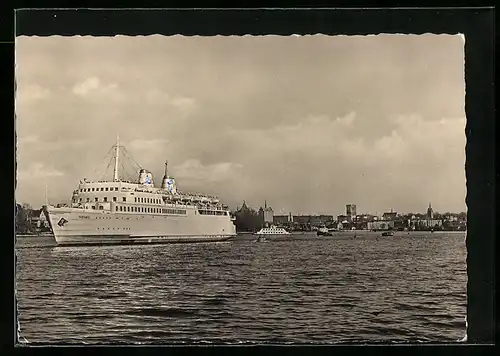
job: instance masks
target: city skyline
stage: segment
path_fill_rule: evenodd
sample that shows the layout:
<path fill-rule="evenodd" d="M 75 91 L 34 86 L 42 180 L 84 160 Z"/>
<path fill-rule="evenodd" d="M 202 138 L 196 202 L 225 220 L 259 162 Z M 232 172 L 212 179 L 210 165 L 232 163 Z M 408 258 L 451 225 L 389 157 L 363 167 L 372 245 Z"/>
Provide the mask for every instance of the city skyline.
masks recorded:
<path fill-rule="evenodd" d="M 267 203 L 267 208 L 270 208 L 273 212 L 275 216 L 287 216 L 291 214 L 295 216 L 308 216 L 331 215 L 335 217 L 342 216 L 349 216 L 346 212 L 346 207 L 343 211 L 333 212 L 335 211 L 321 212 L 295 212 L 291 211 L 287 212 L 281 211 L 275 211 L 272 206 L 268 201 Z M 429 206 L 426 206 L 425 209 L 420 210 L 416 211 L 400 211 L 397 209 L 392 208 L 386 211 L 378 211 L 372 212 L 370 211 L 358 210 L 355 216 L 370 215 L 380 217 L 386 213 L 397 213 L 398 215 L 417 214 L 425 215 Z M 442 215 L 449 214 L 456 214 L 467 213 L 466 209 L 462 211 L 455 211 L 447 210 L 437 211 L 432 207 L 434 214 L 438 214 Z M 250 206 L 243 201 L 248 207 L 258 212 L 260 208 L 264 208 L 264 205 Z M 241 209 L 243 204 L 241 204 L 236 206 L 235 210 Z"/>
<path fill-rule="evenodd" d="M 245 200 L 249 206 L 261 207 L 266 199 L 275 212 L 334 214 L 345 211 L 345 204 L 356 203 L 359 212 L 424 211 L 431 200 L 435 211 L 465 212 L 465 122 L 464 43 L 461 36 L 435 35 L 321 36 L 203 37 L 164 36 L 98 38 L 86 37 L 17 37 L 16 42 L 16 67 L 17 201 L 37 206 L 44 204 L 46 184 L 51 203 L 68 200 L 80 179 L 98 179 L 91 174 L 119 135 L 121 141 L 141 165 L 153 172 L 157 184 L 162 177 L 164 160 L 168 159 L 171 174 L 177 178 L 180 189 L 218 195 L 232 208 Z"/>

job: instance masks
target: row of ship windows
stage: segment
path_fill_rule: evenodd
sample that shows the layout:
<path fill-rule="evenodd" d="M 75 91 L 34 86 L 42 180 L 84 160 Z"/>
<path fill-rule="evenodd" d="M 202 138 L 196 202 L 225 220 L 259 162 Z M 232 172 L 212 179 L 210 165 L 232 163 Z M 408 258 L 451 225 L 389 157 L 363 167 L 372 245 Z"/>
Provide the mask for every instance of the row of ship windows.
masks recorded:
<path fill-rule="evenodd" d="M 141 198 L 135 197 L 134 200 L 135 202 L 144 203 L 157 204 L 161 204 L 161 199 L 145 198 Z"/>
<path fill-rule="evenodd" d="M 161 199 L 145 198 L 140 198 L 134 197 L 134 202 L 146 203 L 153 204 L 161 204 Z M 107 197 L 103 197 L 103 202 L 108 202 L 108 198 Z M 125 202 L 127 201 L 126 197 L 122 197 L 122 201 Z M 117 202 L 117 197 L 113 197 L 113 202 Z M 82 203 L 83 202 L 82 198 L 79 198 L 78 202 Z M 96 196 L 95 201 L 95 202 L 99 202 L 99 198 L 97 197 Z M 90 198 L 86 198 L 86 203 L 90 202 Z M 73 201 L 75 204 L 77 201 L 76 197 Z"/>
<path fill-rule="evenodd" d="M 186 210 L 178 209 L 155 208 L 145 207 L 141 207 L 121 206 L 116 206 L 114 211 L 125 212 L 137 212 L 148 213 L 169 214 L 187 214 Z"/>
<path fill-rule="evenodd" d="M 84 192 L 105 191 L 118 191 L 118 187 L 103 187 L 99 188 L 86 188 L 80 189 L 80 192 Z"/>
<path fill-rule="evenodd" d="M 121 228 L 117 227 L 116 230 L 130 230 L 130 228 L 123 228 L 123 227 Z M 98 227 L 95 229 L 100 230 L 104 230 L 107 228 L 102 227 L 104 228 L 100 228 Z M 110 230 L 109 226 L 107 229 L 108 230 Z M 115 230 L 114 226 L 112 229 L 113 230 Z"/>
<path fill-rule="evenodd" d="M 199 210 L 200 215 L 226 215 L 228 214 L 224 211 L 220 211 L 204 210 L 203 210 Z"/>
<path fill-rule="evenodd" d="M 107 197 L 103 197 L 103 202 L 108 202 L 108 198 Z M 117 197 L 113 197 L 113 202 L 117 202 Z M 126 197 L 123 197 L 122 200 L 123 202 L 127 202 Z M 99 198 L 97 196 L 95 199 L 95 202 L 99 202 Z M 87 203 L 90 202 L 90 198 L 86 198 L 86 201 Z M 82 203 L 82 198 L 79 198 L 78 202 Z M 73 201 L 75 204 L 77 201 L 76 197 Z"/>

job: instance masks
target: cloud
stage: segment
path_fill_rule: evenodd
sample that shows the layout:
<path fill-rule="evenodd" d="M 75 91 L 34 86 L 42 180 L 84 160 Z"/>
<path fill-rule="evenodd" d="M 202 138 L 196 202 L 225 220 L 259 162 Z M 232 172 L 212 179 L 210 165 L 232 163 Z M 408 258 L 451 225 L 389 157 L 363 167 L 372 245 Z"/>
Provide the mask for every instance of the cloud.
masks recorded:
<path fill-rule="evenodd" d="M 59 170 L 53 168 L 47 167 L 42 163 L 31 163 L 28 169 L 23 170 L 19 170 L 18 175 L 18 179 L 23 180 L 28 180 L 40 178 L 46 178 L 61 177 L 65 175 L 65 173 Z"/>
<path fill-rule="evenodd" d="M 72 91 L 75 95 L 80 96 L 85 96 L 95 91 L 99 91 L 102 93 L 109 92 L 117 88 L 119 86 L 115 83 L 107 84 L 103 84 L 98 77 L 92 76 L 77 84 L 73 86 Z"/>
<path fill-rule="evenodd" d="M 174 107 L 180 111 L 187 113 L 191 112 L 196 106 L 196 99 L 189 97 L 172 95 L 168 93 L 158 89 L 150 89 L 146 95 L 147 99 L 150 104 L 162 104 L 168 106 Z"/>
<path fill-rule="evenodd" d="M 39 141 L 39 137 L 35 135 L 27 135 L 29 136 L 20 137 L 19 136 L 17 141 L 18 145 L 26 145 L 36 143 L 40 142 Z"/>
<path fill-rule="evenodd" d="M 173 173 L 176 177 L 183 178 L 186 180 L 200 180 L 208 182 L 218 182 L 234 178 L 233 174 L 238 172 L 244 166 L 240 164 L 229 162 L 221 162 L 204 166 L 198 159 L 189 159 L 180 165 L 174 167 Z"/>
<path fill-rule="evenodd" d="M 37 84 L 27 84 L 26 86 L 18 84 L 16 92 L 16 101 L 19 100 L 29 102 L 41 100 L 49 98 L 51 93 L 49 89 L 44 87 Z"/>
<path fill-rule="evenodd" d="M 292 152 L 308 152 L 312 155 L 323 152 L 327 149 L 329 154 L 333 148 L 337 147 L 342 140 L 349 135 L 353 128 L 356 114 L 352 112 L 344 116 L 331 119 L 328 115 L 309 116 L 295 124 L 287 125 L 287 124 L 275 126 L 266 130 L 231 129 L 227 130 L 228 134 L 237 138 L 241 142 L 246 143 L 249 147 L 249 152 L 255 152 L 250 147 L 255 146 L 258 141 L 258 147 L 263 147 L 267 150 L 260 150 L 258 152 L 267 156 L 271 153 L 276 155 L 283 151 Z"/>
<path fill-rule="evenodd" d="M 389 208 L 408 210 L 426 208 L 429 200 L 439 209 L 459 210 L 465 207 L 464 144 L 464 48 L 462 39 L 452 36 L 430 35 L 416 36 L 385 35 L 381 36 L 303 36 L 295 38 L 275 36 L 219 37 L 152 36 L 138 37 L 16 37 L 16 80 L 18 87 L 16 106 L 16 129 L 19 139 L 17 159 L 21 166 L 38 161 L 68 174 L 57 182 L 60 198 L 70 195 L 74 183 L 91 172 L 109 149 L 118 132 L 136 161 L 152 169 L 156 177 L 163 175 L 163 161 L 168 157 L 173 175 L 183 174 L 189 189 L 212 192 L 240 206 L 243 199 L 260 205 L 265 200 L 286 211 L 341 212 L 347 202 L 355 202 L 362 211 Z M 39 182 L 27 180 L 21 182 L 26 199 L 39 199 Z M 39 136 L 38 142 L 31 140 L 28 136 Z"/>
<path fill-rule="evenodd" d="M 131 149 L 136 150 L 142 150 L 153 151 L 167 144 L 169 141 L 165 139 L 135 139 L 130 142 L 130 145 Z"/>
<path fill-rule="evenodd" d="M 29 135 L 22 137 L 18 137 L 17 146 L 23 150 L 23 152 L 45 152 L 54 151 L 76 149 L 74 148 L 80 149 L 88 145 L 88 140 L 82 139 L 63 139 L 55 141 L 49 141 L 40 139 L 40 137 L 36 135 Z"/>
<path fill-rule="evenodd" d="M 181 97 L 175 97 L 170 100 L 171 105 L 172 105 L 182 111 L 189 111 L 193 109 L 195 105 L 195 101 L 193 98 Z"/>

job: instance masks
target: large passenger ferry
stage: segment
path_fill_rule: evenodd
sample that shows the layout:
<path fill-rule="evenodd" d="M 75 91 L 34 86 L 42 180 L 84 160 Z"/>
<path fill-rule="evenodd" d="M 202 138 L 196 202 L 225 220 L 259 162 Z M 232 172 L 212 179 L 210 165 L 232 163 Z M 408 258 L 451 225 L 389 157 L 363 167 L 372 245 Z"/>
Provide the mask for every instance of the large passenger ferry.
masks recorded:
<path fill-rule="evenodd" d="M 236 235 L 234 220 L 227 206 L 222 204 L 219 198 L 203 194 L 182 192 L 177 189 L 175 178 L 168 176 L 168 162 L 165 162 L 165 171 L 160 187 L 155 187 L 152 173 L 140 167 L 137 181 L 128 181 L 120 179 L 118 170 L 119 164 L 120 145 L 117 137 L 114 160 L 114 180 L 92 181 L 83 179 L 74 191 L 70 204 L 54 206 L 46 205 L 45 208 L 57 245 L 153 243 L 174 242 L 210 242 L 227 240 Z"/>

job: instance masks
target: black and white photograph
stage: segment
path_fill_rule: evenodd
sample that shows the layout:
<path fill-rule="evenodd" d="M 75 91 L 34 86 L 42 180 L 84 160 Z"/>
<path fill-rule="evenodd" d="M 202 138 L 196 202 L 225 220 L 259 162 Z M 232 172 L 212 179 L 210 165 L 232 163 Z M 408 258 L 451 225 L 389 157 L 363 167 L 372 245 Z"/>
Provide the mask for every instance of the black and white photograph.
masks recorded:
<path fill-rule="evenodd" d="M 16 36 L 15 41 L 15 128 L 16 142 L 15 291 L 17 340 L 20 345 L 157 345 L 327 344 L 346 343 L 442 343 L 466 341 L 467 317 L 467 219 L 466 188 L 465 37 L 460 34 L 427 34 L 215 36 L 154 35 L 140 36 Z"/>

